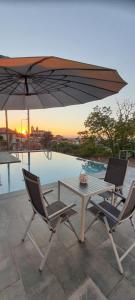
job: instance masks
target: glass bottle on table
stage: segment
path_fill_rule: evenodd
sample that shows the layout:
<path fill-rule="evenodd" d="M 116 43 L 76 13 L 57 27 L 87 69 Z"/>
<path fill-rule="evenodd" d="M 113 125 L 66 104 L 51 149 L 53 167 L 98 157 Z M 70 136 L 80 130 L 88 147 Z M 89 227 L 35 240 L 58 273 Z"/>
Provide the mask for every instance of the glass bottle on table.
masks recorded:
<path fill-rule="evenodd" d="M 85 172 L 83 168 L 80 173 L 79 178 L 80 184 L 87 184 L 87 178 L 88 180 L 87 175 Z"/>

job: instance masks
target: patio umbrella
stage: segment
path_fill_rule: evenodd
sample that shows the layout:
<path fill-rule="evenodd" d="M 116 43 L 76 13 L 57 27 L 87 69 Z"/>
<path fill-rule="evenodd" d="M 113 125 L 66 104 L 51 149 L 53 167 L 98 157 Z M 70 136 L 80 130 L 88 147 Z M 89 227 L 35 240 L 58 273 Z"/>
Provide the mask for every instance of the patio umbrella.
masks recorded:
<path fill-rule="evenodd" d="M 121 78 L 116 70 L 78 62 L 55 57 L 28 57 L 24 58 L 0 58 L 0 110 L 37 109 L 55 107 L 77 104 L 82 104 L 87 102 L 101 99 L 116 93 L 127 83 Z"/>
<path fill-rule="evenodd" d="M 116 70 L 112 69 L 65 59 L 51 56 L 41 57 L 29 57 L 7 58 L 0 58 L 0 110 L 28 110 L 28 120 L 29 118 L 29 109 L 38 109 L 65 106 L 79 104 L 97 100 L 110 96 L 119 92 L 121 88 L 125 86 L 126 82 L 122 79 Z M 28 121 L 28 135 L 30 126 Z"/>

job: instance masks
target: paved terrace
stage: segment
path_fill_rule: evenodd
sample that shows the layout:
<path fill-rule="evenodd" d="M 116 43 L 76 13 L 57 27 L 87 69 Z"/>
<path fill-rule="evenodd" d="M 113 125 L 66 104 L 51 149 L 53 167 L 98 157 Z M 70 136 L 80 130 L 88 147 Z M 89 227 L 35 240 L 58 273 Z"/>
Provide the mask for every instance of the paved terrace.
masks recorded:
<path fill-rule="evenodd" d="M 38 271 L 40 260 L 39 256 L 28 239 L 22 245 L 21 238 L 32 212 L 30 204 L 27 200 L 27 196 L 25 191 L 21 191 L 3 195 L 0 195 L 0 300 L 22 300 L 26 299 L 35 300 L 63 300 L 68 299 L 75 300 L 79 299 L 104 300 L 102 299 L 117 300 L 121 299 L 128 300 L 135 300 L 135 248 L 127 257 L 123 263 L 125 274 L 121 276 L 118 270 L 109 240 L 105 231 L 103 224 L 96 223 L 88 233 L 84 244 L 78 243 L 74 235 L 63 224 L 61 227 L 58 240 L 51 249 L 47 263 L 41 275 Z M 47 226 L 37 216 L 31 228 L 32 233 L 42 250 L 43 250 L 48 241 L 49 234 Z M 115 237 L 120 253 L 133 241 L 134 233 L 131 227 L 126 224 L 119 226 L 119 232 L 116 232 Z M 79 197 L 62 188 L 62 200 L 66 203 L 76 202 L 79 211 Z M 135 169 L 129 168 L 127 174 L 125 183 L 126 193 L 132 179 L 135 178 Z M 48 195 L 49 201 L 54 201 L 57 190 L 57 184 L 52 184 L 54 190 L 52 194 Z M 82 293 L 81 291 L 87 287 L 87 292 L 84 298 L 74 296 L 75 291 L 78 290 L 78 295 Z M 75 226 L 79 231 L 79 216 L 74 216 L 73 221 Z M 86 223 L 92 219 L 92 215 L 88 213 Z"/>

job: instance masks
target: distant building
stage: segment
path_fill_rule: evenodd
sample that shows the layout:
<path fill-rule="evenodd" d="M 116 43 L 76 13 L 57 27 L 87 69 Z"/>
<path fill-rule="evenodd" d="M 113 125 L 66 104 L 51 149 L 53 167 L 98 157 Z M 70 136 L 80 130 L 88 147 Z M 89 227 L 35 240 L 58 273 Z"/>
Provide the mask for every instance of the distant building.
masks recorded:
<path fill-rule="evenodd" d="M 34 130 L 34 126 L 31 126 L 31 136 L 34 137 L 43 137 L 45 130 L 40 130 L 38 127 L 38 125 Z"/>
<path fill-rule="evenodd" d="M 9 143 L 16 141 L 16 132 L 8 128 L 6 131 L 6 128 L 0 128 L 0 136 L 2 136 L 4 141 L 7 141 L 7 133 L 8 135 Z"/>
<path fill-rule="evenodd" d="M 78 138 L 70 138 L 68 139 L 70 143 L 78 145 L 80 144 L 80 138 L 76 137 Z"/>
<path fill-rule="evenodd" d="M 0 148 L 3 149 L 7 148 L 7 134 L 8 136 L 8 142 L 9 148 L 11 148 L 13 143 L 16 142 L 16 132 L 8 128 L 9 129 L 4 128 L 0 128 L 0 135 L 2 138 L 0 144 Z"/>
<path fill-rule="evenodd" d="M 61 142 L 66 139 L 64 137 L 60 135 L 56 135 L 53 139 L 53 141 L 60 142 Z"/>

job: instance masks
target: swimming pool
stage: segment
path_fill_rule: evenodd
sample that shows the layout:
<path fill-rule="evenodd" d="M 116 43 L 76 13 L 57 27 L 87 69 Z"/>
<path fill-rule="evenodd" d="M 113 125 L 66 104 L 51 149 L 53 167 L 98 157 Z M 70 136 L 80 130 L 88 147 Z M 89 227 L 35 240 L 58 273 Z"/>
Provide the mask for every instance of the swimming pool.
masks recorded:
<path fill-rule="evenodd" d="M 24 182 L 22 172 L 22 168 L 29 170 L 39 176 L 42 184 L 46 184 L 60 180 L 64 178 L 68 178 L 74 176 L 78 176 L 82 170 L 88 174 L 99 172 L 105 170 L 104 164 L 94 162 L 89 160 L 85 160 L 75 157 L 55 152 L 32 152 L 30 153 L 19 153 L 19 158 L 21 161 L 21 163 L 17 163 L 7 164 L 0 165 L 0 194 L 20 190 L 24 188 Z M 15 155 L 17 154 L 12 154 Z"/>

